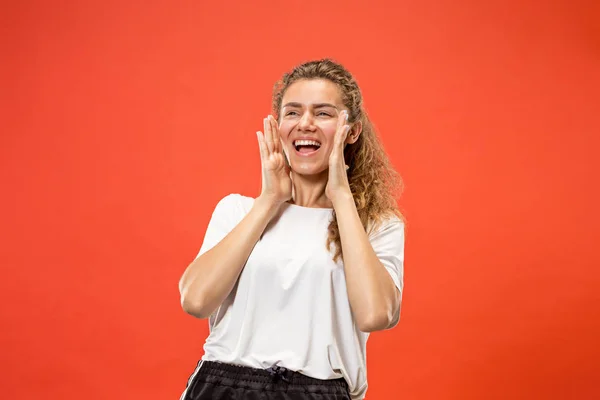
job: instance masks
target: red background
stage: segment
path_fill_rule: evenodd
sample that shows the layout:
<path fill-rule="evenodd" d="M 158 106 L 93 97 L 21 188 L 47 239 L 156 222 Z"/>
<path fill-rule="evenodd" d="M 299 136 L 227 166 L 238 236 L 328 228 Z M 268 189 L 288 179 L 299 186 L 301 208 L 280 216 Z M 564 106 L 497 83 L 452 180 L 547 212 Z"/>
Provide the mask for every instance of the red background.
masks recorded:
<path fill-rule="evenodd" d="M 291 2 L 113 1 L 25 1 L 2 5 L 2 36 L 1 255 L 3 275 L 0 284 L 2 362 L 0 368 L 0 397 L 8 399 L 177 399 L 202 352 L 208 324 L 185 314 L 179 306 L 178 278 L 199 249 L 213 206 L 229 192 L 257 195 L 261 183 L 256 133 L 269 110 L 272 84 L 297 62 L 332 56 L 352 70 L 364 92 L 365 103 L 407 188 L 400 202 L 408 220 L 405 289 L 401 323 L 394 330 L 372 334 L 369 344 L 369 399 L 591 399 L 600 397 L 598 362 L 600 352 L 598 171 L 600 62 L 600 22 L 597 1 L 510 1 L 440 0 L 381 2 L 317 1 Z"/>

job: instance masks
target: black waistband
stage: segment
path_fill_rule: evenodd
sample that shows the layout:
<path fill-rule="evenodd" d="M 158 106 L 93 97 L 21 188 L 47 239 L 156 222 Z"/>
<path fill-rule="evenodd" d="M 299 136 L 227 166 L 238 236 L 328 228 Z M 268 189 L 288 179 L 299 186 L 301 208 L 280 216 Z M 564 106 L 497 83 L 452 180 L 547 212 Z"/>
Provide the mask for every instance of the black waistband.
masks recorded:
<path fill-rule="evenodd" d="M 278 382 L 286 382 L 291 385 L 307 386 L 311 385 L 315 385 L 323 387 L 335 387 L 347 390 L 348 387 L 346 382 L 343 378 L 322 380 L 306 376 L 300 373 L 276 366 L 266 369 L 260 369 L 234 365 L 210 361 L 202 361 L 200 372 L 201 374 L 219 377 L 225 377 L 242 381 L 248 381 L 265 383 Z"/>

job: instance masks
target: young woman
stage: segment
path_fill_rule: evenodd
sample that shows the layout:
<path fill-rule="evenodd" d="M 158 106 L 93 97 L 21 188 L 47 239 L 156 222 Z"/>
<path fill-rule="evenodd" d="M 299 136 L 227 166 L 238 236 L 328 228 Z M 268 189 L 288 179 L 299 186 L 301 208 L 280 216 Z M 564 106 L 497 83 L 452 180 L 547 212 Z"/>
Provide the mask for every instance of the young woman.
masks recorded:
<path fill-rule="evenodd" d="M 360 89 L 351 74 L 341 65 L 326 59 L 300 64 L 275 85 L 272 115 L 264 119 L 264 132 L 257 132 L 262 168 L 262 192 L 255 200 L 235 193 L 224 197 L 215 208 L 198 256 L 186 269 L 179 283 L 183 310 L 199 318 L 209 318 L 210 334 L 204 346 L 205 352 L 180 399 L 191 400 L 226 399 L 336 400 L 363 399 L 366 391 L 366 343 L 370 332 L 391 328 L 398 323 L 403 288 L 404 220 L 396 205 L 395 192 L 400 183 L 363 108 Z"/>

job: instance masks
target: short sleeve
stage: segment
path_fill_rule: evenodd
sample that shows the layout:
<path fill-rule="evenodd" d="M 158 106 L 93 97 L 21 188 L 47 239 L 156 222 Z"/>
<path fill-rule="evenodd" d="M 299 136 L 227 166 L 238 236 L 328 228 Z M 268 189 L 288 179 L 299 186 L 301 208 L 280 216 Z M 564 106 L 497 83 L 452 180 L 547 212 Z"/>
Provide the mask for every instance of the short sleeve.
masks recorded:
<path fill-rule="evenodd" d="M 234 194 L 229 194 L 219 201 L 214 210 L 207 228 L 203 242 L 199 252 L 196 257 L 197 258 L 211 249 L 230 233 L 243 217 L 240 205 L 240 195 Z"/>
<path fill-rule="evenodd" d="M 404 232 L 404 224 L 399 218 L 393 218 L 385 221 L 368 237 L 377 256 L 390 275 L 402 298 L 404 282 L 404 245 L 405 241 Z M 395 317 L 391 327 L 395 326 L 399 322 L 400 313 L 398 309 L 398 313 Z"/>

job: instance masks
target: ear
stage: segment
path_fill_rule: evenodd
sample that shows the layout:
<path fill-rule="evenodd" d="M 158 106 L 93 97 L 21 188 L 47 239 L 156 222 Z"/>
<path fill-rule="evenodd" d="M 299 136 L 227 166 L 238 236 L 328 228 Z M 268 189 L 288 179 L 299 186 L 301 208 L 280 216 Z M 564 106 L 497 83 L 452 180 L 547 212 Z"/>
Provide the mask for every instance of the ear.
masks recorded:
<path fill-rule="evenodd" d="M 346 144 L 352 144 L 356 142 L 362 132 L 362 123 L 363 122 L 359 121 L 354 124 L 353 124 L 349 133 L 346 139 Z"/>

